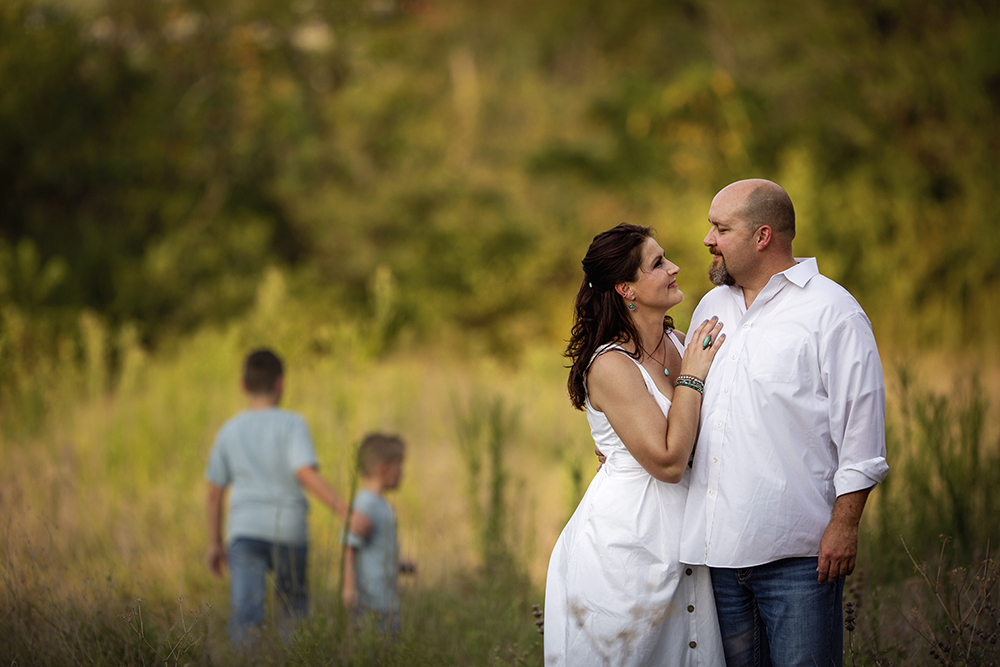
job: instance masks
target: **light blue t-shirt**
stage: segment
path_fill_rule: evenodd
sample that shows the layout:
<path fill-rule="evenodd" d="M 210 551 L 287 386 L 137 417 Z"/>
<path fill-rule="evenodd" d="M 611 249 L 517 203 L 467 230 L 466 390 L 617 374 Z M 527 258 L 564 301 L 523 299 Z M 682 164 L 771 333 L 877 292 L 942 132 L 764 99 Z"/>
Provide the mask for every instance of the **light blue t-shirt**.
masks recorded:
<path fill-rule="evenodd" d="M 223 425 L 216 437 L 206 471 L 206 479 L 219 487 L 230 487 L 227 535 L 229 544 L 240 537 L 292 544 L 306 544 L 308 540 L 307 520 L 308 502 L 294 473 L 303 467 L 316 465 L 314 448 L 307 424 L 300 415 L 276 408 L 242 411 Z"/>
<path fill-rule="evenodd" d="M 396 520 L 392 508 L 381 495 L 362 488 L 355 496 L 353 510 L 368 516 L 373 528 L 366 539 L 349 532 L 347 538 L 347 545 L 356 549 L 355 566 L 359 604 L 366 608 L 385 613 L 395 613 L 399 611 L 398 583 L 399 566 L 396 536 Z"/>

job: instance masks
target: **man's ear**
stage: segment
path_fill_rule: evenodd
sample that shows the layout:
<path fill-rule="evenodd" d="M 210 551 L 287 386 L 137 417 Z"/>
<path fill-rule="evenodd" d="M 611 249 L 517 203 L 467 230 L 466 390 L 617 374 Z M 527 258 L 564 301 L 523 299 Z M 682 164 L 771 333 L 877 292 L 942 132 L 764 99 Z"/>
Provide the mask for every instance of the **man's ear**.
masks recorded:
<path fill-rule="evenodd" d="M 762 225 L 755 233 L 755 241 L 757 249 L 761 251 L 766 249 L 769 246 L 773 239 L 773 231 L 771 227 L 767 225 Z"/>

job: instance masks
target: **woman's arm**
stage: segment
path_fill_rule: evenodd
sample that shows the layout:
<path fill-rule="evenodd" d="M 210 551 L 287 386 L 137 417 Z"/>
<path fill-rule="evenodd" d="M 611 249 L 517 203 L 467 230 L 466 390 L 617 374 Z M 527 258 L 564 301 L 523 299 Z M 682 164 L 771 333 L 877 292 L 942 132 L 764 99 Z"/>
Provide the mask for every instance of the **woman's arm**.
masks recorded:
<path fill-rule="evenodd" d="M 675 389 L 668 421 L 647 389 L 640 372 L 633 361 L 618 353 L 610 354 L 606 353 L 595 359 L 588 374 L 588 391 L 592 404 L 602 410 L 632 456 L 657 480 L 675 484 L 681 480 L 695 443 L 699 421 L 702 394 L 690 387 L 679 386 Z M 699 326 L 692 334 L 697 342 L 710 334 L 714 343 L 710 348 L 702 348 L 700 344 L 690 346 L 682 362 L 681 373 L 704 379 L 722 342 L 719 338 L 722 324 L 712 320 Z"/>

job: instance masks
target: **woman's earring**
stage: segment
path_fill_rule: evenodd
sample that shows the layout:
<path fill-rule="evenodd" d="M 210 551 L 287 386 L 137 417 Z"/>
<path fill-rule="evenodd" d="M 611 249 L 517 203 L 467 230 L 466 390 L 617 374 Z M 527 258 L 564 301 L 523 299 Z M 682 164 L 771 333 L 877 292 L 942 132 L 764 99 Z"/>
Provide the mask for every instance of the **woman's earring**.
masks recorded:
<path fill-rule="evenodd" d="M 629 301 L 627 307 L 629 311 L 633 311 L 633 313 L 636 309 L 636 306 L 634 302 L 635 301 Z"/>

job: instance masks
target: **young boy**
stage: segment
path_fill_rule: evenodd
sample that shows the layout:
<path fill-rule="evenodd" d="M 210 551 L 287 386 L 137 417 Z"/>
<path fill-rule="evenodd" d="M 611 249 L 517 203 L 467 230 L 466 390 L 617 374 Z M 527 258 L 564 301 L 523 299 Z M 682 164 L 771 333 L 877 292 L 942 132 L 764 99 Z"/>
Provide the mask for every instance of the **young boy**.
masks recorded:
<path fill-rule="evenodd" d="M 396 522 L 394 512 L 383 496 L 384 492 L 397 488 L 400 482 L 405 451 L 405 443 L 395 435 L 372 434 L 365 437 L 358 451 L 358 465 L 362 478 L 361 487 L 354 499 L 345 554 L 345 572 L 342 596 L 345 607 L 352 611 L 352 617 L 359 621 L 368 616 L 373 616 L 380 630 L 395 635 L 399 630 L 398 572 L 411 572 L 416 568 L 410 563 L 399 563 L 396 536 Z"/>
<path fill-rule="evenodd" d="M 308 505 L 303 488 L 342 518 L 346 518 L 347 505 L 319 474 L 311 436 L 305 421 L 299 415 L 278 408 L 284 385 L 282 362 L 274 353 L 266 349 L 253 352 L 246 357 L 241 387 L 248 398 L 248 409 L 233 417 L 220 428 L 209 458 L 206 475 L 209 484 L 207 510 L 210 544 L 207 559 L 209 570 L 220 578 L 227 560 L 230 569 L 231 611 L 229 630 L 233 642 L 245 644 L 252 629 L 264 623 L 265 578 L 268 571 L 276 572 L 276 594 L 281 610 L 282 632 L 287 634 L 294 619 L 306 615 L 308 604 L 306 578 Z M 224 494 L 231 487 L 227 528 L 229 550 L 224 549 L 221 534 Z"/>

